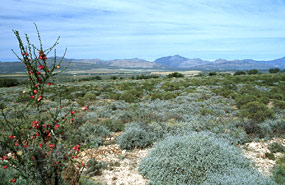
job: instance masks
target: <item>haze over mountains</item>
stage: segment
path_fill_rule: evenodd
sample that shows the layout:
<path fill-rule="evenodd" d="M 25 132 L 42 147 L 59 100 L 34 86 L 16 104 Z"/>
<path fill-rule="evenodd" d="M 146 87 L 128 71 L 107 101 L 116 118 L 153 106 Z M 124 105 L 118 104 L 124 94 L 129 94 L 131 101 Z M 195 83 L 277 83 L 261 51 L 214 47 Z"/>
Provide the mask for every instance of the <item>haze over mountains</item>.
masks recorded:
<path fill-rule="evenodd" d="M 183 57 L 178 55 L 163 57 L 159 58 L 154 61 L 147 61 L 143 59 L 136 58 L 130 59 L 100 60 L 102 59 L 64 59 L 63 65 L 69 64 L 68 70 L 88 70 L 98 68 L 109 68 L 113 69 L 124 68 L 129 69 L 133 68 L 150 69 L 164 69 L 187 70 L 211 70 L 215 71 L 230 70 L 246 70 L 253 69 L 266 70 L 272 68 L 276 68 L 285 69 L 285 57 L 278 59 L 266 61 L 258 61 L 250 59 L 238 60 L 234 60 L 218 59 L 214 61 L 210 61 L 204 60 L 197 58 L 191 59 Z M 20 62 L 0 62 L 0 73 L 24 72 L 26 67 Z M 51 57 L 48 62 L 53 60 Z"/>

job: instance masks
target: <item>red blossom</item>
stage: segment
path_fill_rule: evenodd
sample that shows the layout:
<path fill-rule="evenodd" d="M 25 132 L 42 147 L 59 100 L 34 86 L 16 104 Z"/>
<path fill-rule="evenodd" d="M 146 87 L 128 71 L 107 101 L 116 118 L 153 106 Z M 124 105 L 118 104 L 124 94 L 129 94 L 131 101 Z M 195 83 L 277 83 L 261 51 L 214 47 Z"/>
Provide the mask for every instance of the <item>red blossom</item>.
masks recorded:
<path fill-rule="evenodd" d="M 75 114 L 75 111 L 71 111 L 71 114 Z"/>
<path fill-rule="evenodd" d="M 9 181 L 12 183 L 16 183 L 17 181 L 17 179 L 15 178 Z"/>
<path fill-rule="evenodd" d="M 37 90 L 33 90 L 33 94 L 36 94 L 37 92 Z"/>
<path fill-rule="evenodd" d="M 33 86 L 36 88 L 39 86 L 36 84 Z"/>
<path fill-rule="evenodd" d="M 29 55 L 26 51 L 25 56 L 29 56 Z"/>
<path fill-rule="evenodd" d="M 18 146 L 18 143 L 13 144 L 16 146 Z"/>
<path fill-rule="evenodd" d="M 41 143 L 40 146 L 41 147 L 44 145 Z"/>
<path fill-rule="evenodd" d="M 80 150 L 80 145 L 77 145 L 73 147 L 73 150 L 76 150 L 78 153 Z"/>
<path fill-rule="evenodd" d="M 15 139 L 15 136 L 11 135 L 10 134 L 9 138 L 14 139 Z"/>
<path fill-rule="evenodd" d="M 41 70 L 44 69 L 45 66 L 44 65 L 40 65 L 37 67 Z"/>
<path fill-rule="evenodd" d="M 56 146 L 53 144 L 49 144 L 50 149 L 51 148 L 54 148 Z"/>
<path fill-rule="evenodd" d="M 39 136 L 39 133 L 37 131 L 36 136 Z"/>
<path fill-rule="evenodd" d="M 0 159 L 2 160 L 7 160 L 9 158 L 7 156 L 2 156 L 4 157 Z"/>
<path fill-rule="evenodd" d="M 27 146 L 29 145 L 24 145 L 25 148 L 29 147 Z"/>
<path fill-rule="evenodd" d="M 33 95 L 29 97 L 32 99 L 34 99 L 36 97 Z"/>
<path fill-rule="evenodd" d="M 29 71 L 29 74 L 32 75 L 33 73 L 33 71 Z"/>
<path fill-rule="evenodd" d="M 48 86 L 51 86 L 53 84 L 50 82 L 48 82 Z"/>
<path fill-rule="evenodd" d="M 40 75 L 41 75 L 41 72 L 38 71 L 37 74 Z"/>
<path fill-rule="evenodd" d="M 5 164 L 3 167 L 3 169 L 7 169 L 8 168 Z"/>

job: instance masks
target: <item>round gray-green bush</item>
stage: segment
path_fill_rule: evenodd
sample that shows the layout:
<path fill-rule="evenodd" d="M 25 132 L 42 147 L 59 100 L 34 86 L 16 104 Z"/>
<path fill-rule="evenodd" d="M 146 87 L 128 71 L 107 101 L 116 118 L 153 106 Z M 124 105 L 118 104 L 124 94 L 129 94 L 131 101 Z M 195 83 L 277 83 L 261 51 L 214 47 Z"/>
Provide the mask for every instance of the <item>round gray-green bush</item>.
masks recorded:
<path fill-rule="evenodd" d="M 156 144 L 147 157 L 142 160 L 139 166 L 139 172 L 150 180 L 151 184 L 159 185 L 192 184 L 201 184 L 207 179 L 207 175 L 214 173 L 223 173 L 232 168 L 240 168 L 251 169 L 251 162 L 241 155 L 240 150 L 236 147 L 231 145 L 226 139 L 222 139 L 215 137 L 215 135 L 209 132 L 200 132 L 202 133 L 193 132 L 183 136 L 171 136 Z"/>
<path fill-rule="evenodd" d="M 137 148 L 144 148 L 151 145 L 152 144 L 154 140 L 152 134 L 150 134 L 145 130 L 141 128 L 137 127 L 129 127 L 120 137 L 119 135 L 117 142 L 123 150 L 124 149 L 131 150 Z"/>
<path fill-rule="evenodd" d="M 203 184 L 204 185 L 211 185 L 215 184 L 224 185 L 277 185 L 274 181 L 269 178 L 262 175 L 255 170 L 246 169 L 238 168 L 234 168 L 232 169 L 228 169 L 224 174 L 220 174 L 214 173 L 215 174 L 210 174 L 207 179 Z"/>

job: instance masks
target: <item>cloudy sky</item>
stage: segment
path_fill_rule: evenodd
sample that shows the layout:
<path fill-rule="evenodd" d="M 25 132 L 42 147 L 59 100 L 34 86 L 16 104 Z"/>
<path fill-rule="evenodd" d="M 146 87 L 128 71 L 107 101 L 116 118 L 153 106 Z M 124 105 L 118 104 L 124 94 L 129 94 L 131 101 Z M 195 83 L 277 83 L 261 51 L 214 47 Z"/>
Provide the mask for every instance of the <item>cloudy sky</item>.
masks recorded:
<path fill-rule="evenodd" d="M 58 47 L 58 53 L 62 53 L 64 49 L 68 49 L 66 58 L 84 58 L 88 59 L 95 58 L 105 59 L 128 58 L 143 58 L 151 61 L 159 57 L 177 54 L 191 58 L 199 58 L 213 60 L 218 58 L 235 59 L 242 59 L 249 58 L 263 60 L 285 57 L 285 0 L 81 0 L 1 0 L 0 15 L 0 61 L 16 60 L 10 49 L 18 50 L 18 44 L 11 30 L 14 29 L 19 30 L 22 34 L 27 33 L 35 43 L 36 34 L 33 23 L 37 24 L 42 36 L 44 46 L 49 47 L 58 36 L 62 36 Z"/>

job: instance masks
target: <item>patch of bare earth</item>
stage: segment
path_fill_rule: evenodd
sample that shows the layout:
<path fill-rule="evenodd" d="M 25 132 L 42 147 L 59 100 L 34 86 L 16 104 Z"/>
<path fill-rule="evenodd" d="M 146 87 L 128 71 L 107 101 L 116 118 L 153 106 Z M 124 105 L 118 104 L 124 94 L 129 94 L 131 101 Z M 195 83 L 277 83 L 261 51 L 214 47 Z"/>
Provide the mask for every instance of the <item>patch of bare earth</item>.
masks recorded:
<path fill-rule="evenodd" d="M 104 184 L 111 185 L 143 185 L 147 184 L 147 179 L 144 179 L 142 175 L 139 174 L 137 169 L 139 163 L 141 159 L 147 156 L 149 149 L 136 149 L 131 151 L 121 150 L 118 144 L 109 144 L 111 145 L 101 146 L 98 148 L 91 149 L 87 149 L 80 153 L 79 157 L 82 162 L 86 164 L 89 159 L 94 158 L 98 161 L 108 164 L 108 168 L 103 170 L 101 175 L 95 176 L 91 178 L 95 180 Z M 113 137 L 107 138 L 107 140 L 115 140 L 116 135 Z"/>
<path fill-rule="evenodd" d="M 272 172 L 273 168 L 276 163 L 276 160 L 271 160 L 265 157 L 265 153 L 270 153 L 270 151 L 268 148 L 268 146 L 272 143 L 276 142 L 281 144 L 285 146 L 285 139 L 279 138 L 272 138 L 274 139 L 268 141 L 264 141 L 262 140 L 258 142 L 254 142 L 246 143 L 245 145 L 241 146 L 243 154 L 248 158 L 254 161 L 255 164 L 259 172 L 260 172 L 265 175 L 270 176 L 272 176 Z M 283 155 L 280 153 L 275 153 L 274 155 L 276 159 L 281 157 Z"/>

